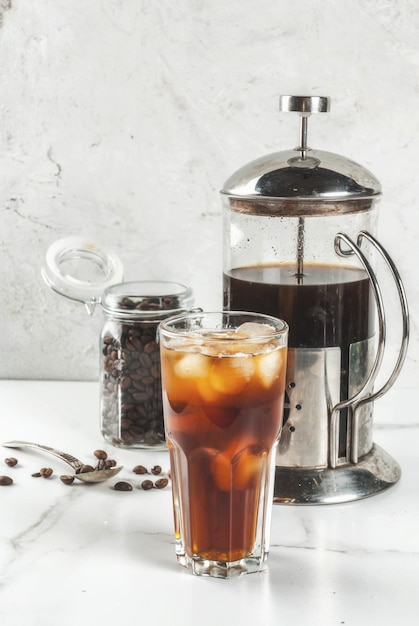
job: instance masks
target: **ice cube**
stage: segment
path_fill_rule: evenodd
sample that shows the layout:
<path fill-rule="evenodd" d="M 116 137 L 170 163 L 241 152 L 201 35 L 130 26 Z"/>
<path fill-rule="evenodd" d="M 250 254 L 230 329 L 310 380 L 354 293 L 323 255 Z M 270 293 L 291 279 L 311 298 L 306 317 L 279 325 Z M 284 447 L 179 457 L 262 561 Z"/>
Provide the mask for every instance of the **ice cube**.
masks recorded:
<path fill-rule="evenodd" d="M 177 376 L 183 378 L 202 378 L 208 375 L 207 366 L 207 359 L 202 355 L 198 353 L 190 352 L 181 357 L 174 365 L 174 371 Z"/>
<path fill-rule="evenodd" d="M 256 446 L 242 450 L 232 461 L 234 468 L 233 470 L 234 476 L 233 480 L 235 489 L 242 490 L 250 488 L 254 488 L 257 483 L 259 483 L 262 477 L 262 470 L 265 459 L 266 453 L 263 452 Z"/>
<path fill-rule="evenodd" d="M 231 487 L 232 479 L 232 474 L 231 459 L 226 453 L 219 452 L 213 456 L 211 463 L 211 472 L 215 482 L 218 488 L 223 491 L 229 491 Z"/>
<path fill-rule="evenodd" d="M 212 362 L 209 374 L 209 383 L 214 390 L 226 394 L 239 394 L 244 390 L 254 373 L 255 369 L 252 357 L 238 356 L 240 357 L 226 357 L 217 359 Z"/>
<path fill-rule="evenodd" d="M 267 389 L 271 386 L 280 373 L 283 362 L 283 351 L 278 349 L 259 356 L 258 361 L 258 366 L 257 368 L 260 380 L 263 386 Z"/>
<path fill-rule="evenodd" d="M 237 348 L 237 336 L 235 331 L 226 328 L 225 330 L 219 331 L 214 330 L 203 333 L 203 342 L 200 347 L 202 354 L 215 357 L 227 354 L 233 354 L 238 351 Z"/>
<path fill-rule="evenodd" d="M 272 327 L 267 324 L 251 322 L 246 322 L 237 327 L 237 333 L 241 333 L 250 338 L 256 338 L 269 337 L 271 338 L 275 331 L 273 327 Z"/>

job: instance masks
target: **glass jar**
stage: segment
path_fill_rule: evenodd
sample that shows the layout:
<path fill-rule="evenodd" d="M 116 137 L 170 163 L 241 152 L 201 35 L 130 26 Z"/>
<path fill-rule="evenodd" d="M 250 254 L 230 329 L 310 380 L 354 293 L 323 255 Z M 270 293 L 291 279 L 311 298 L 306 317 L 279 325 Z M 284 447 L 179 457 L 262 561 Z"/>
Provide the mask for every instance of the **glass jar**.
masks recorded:
<path fill-rule="evenodd" d="M 105 318 L 100 347 L 101 432 L 105 439 L 114 446 L 128 448 L 142 448 L 165 449 L 165 442 L 162 403 L 159 347 L 157 341 L 157 331 L 160 321 L 178 313 L 189 310 L 193 303 L 193 295 L 191 289 L 181 284 L 162 281 L 141 281 L 117 284 L 107 289 L 102 296 L 102 307 Z"/>
<path fill-rule="evenodd" d="M 123 282 L 123 265 L 117 254 L 101 244 L 78 236 L 73 236 L 56 241 L 48 248 L 42 270 L 42 276 L 49 287 L 62 296 L 83 303 L 90 316 L 100 304 L 105 318 L 100 343 L 100 428 L 105 439 L 115 447 L 161 449 L 166 447 L 164 433 L 160 376 L 160 363 L 156 335 L 160 321 L 173 315 L 191 310 L 193 302 L 192 289 L 176 282 L 156 281 Z"/>

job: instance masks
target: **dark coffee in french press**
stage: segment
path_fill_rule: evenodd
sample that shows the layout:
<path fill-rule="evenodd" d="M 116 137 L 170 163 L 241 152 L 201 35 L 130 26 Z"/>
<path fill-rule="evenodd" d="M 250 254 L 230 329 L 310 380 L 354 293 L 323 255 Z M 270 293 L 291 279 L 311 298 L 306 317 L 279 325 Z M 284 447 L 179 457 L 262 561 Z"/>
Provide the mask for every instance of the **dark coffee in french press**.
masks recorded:
<path fill-rule="evenodd" d="M 400 470 L 398 464 L 372 441 L 373 402 L 384 394 L 396 379 L 405 357 L 408 339 L 408 312 L 403 286 L 393 262 L 373 234 L 376 228 L 377 201 L 381 193 L 380 183 L 367 169 L 339 155 L 311 149 L 307 146 L 307 120 L 311 113 L 329 111 L 329 98 L 284 96 L 280 101 L 282 110 L 299 112 L 301 116 L 300 145 L 294 149 L 263 157 L 243 167 L 227 181 L 222 192 L 225 211 L 224 242 L 224 308 L 232 310 L 251 310 L 270 314 L 286 320 L 290 326 L 287 383 L 287 404 L 282 437 L 278 448 L 275 491 L 275 502 L 314 503 L 342 502 L 371 495 L 398 481 Z M 380 389 L 373 389 L 384 354 L 386 327 L 382 294 L 373 266 L 375 251 L 393 276 L 400 299 L 403 330 L 399 357 L 389 378 Z"/>
<path fill-rule="evenodd" d="M 290 321 L 289 346 L 293 349 L 318 349 L 341 346 L 340 380 L 341 396 L 348 397 L 349 389 L 350 351 L 351 345 L 369 340 L 374 334 L 374 303 L 369 279 L 365 271 L 357 268 L 309 264 L 304 267 L 304 273 L 298 278 L 295 273 L 295 268 L 289 264 L 235 268 L 224 277 L 226 308 L 233 310 L 247 310 L 251 308 Z M 339 458 L 346 456 L 347 411 L 340 416 Z"/>

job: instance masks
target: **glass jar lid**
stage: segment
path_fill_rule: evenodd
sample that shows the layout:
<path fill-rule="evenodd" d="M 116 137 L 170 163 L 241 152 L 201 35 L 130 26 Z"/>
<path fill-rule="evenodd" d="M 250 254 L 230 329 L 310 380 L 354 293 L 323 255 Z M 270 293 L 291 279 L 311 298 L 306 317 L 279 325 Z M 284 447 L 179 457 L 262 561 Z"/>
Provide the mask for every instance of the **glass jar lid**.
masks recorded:
<path fill-rule="evenodd" d="M 58 240 L 48 248 L 41 272 L 46 284 L 56 292 L 70 299 L 84 303 L 90 315 L 92 314 L 96 304 L 101 302 L 104 291 L 111 286 L 123 281 L 123 267 L 121 261 L 116 253 L 96 242 L 92 242 L 81 237 L 74 236 Z"/>

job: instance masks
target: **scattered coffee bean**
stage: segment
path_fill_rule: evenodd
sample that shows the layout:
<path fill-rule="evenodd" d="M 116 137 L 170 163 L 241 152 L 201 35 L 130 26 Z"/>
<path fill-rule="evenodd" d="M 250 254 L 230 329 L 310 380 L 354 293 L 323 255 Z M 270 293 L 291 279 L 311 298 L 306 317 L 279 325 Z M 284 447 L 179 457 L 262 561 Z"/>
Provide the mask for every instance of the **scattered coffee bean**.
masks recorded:
<path fill-rule="evenodd" d="M 132 491 L 133 488 L 131 484 L 125 481 L 118 481 L 114 486 L 114 490 L 121 491 Z"/>
<path fill-rule="evenodd" d="M 103 468 L 105 469 L 109 469 L 116 466 L 116 461 L 114 460 L 110 460 L 108 459 L 103 462 Z"/>
<path fill-rule="evenodd" d="M 147 479 L 148 480 L 144 480 L 141 484 L 141 488 L 144 490 L 149 490 L 153 488 L 153 483 L 152 481 Z"/>
<path fill-rule="evenodd" d="M 83 473 L 91 472 L 95 471 L 95 468 L 93 466 L 89 465 L 82 465 L 81 467 L 76 470 L 76 474 Z"/>
<path fill-rule="evenodd" d="M 61 474 L 60 479 L 64 484 L 69 485 L 73 483 L 74 481 L 74 476 L 72 475 L 62 475 Z"/>
<path fill-rule="evenodd" d="M 5 461 L 6 465 L 10 466 L 8 467 L 13 467 L 17 465 L 18 461 L 17 459 L 13 457 L 8 457 L 10 458 L 6 458 Z"/>
<path fill-rule="evenodd" d="M 144 474 L 148 473 L 146 468 L 142 465 L 138 465 L 133 468 L 133 472 L 136 474 Z"/>
<path fill-rule="evenodd" d="M 0 485 L 3 486 L 8 486 L 13 484 L 13 480 L 11 477 L 7 476 L 3 475 L 5 476 L 0 476 Z"/>
<path fill-rule="evenodd" d="M 161 466 L 157 465 L 155 465 L 155 466 L 151 468 L 151 472 L 153 475 L 157 475 L 161 474 L 162 470 Z"/>
<path fill-rule="evenodd" d="M 39 472 L 41 476 L 45 478 L 49 478 L 53 473 L 53 469 L 51 468 L 41 468 Z"/>
<path fill-rule="evenodd" d="M 161 478 L 157 480 L 156 480 L 154 484 L 155 488 L 160 489 L 161 489 L 165 488 L 168 484 L 169 482 L 167 478 Z"/>
<path fill-rule="evenodd" d="M 94 455 L 97 459 L 102 460 L 106 460 L 108 456 L 106 452 L 106 451 L 98 449 L 100 450 L 94 450 Z"/>
<path fill-rule="evenodd" d="M 33 477 L 41 477 L 41 473 L 40 472 L 36 472 L 30 475 Z"/>

